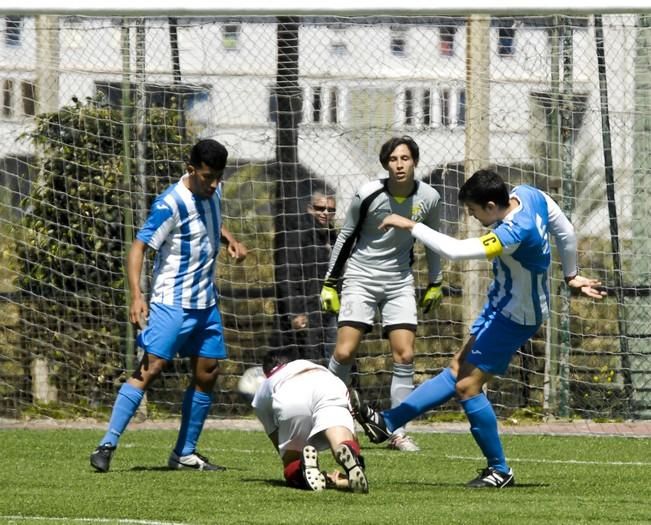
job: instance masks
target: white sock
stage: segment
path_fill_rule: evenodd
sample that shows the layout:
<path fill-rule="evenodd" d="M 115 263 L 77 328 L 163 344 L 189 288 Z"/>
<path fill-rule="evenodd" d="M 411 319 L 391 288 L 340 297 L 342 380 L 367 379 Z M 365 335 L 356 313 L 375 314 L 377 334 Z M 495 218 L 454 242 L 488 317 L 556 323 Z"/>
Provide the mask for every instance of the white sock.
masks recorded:
<path fill-rule="evenodd" d="M 349 387 L 352 381 L 351 374 L 353 364 L 342 364 L 337 361 L 332 355 L 329 361 L 328 368 L 332 373 L 338 377 Z"/>
<path fill-rule="evenodd" d="M 391 409 L 402 403 L 409 395 L 413 391 L 414 385 L 414 367 L 413 363 L 407 364 L 402 364 L 394 363 L 390 392 L 391 398 Z M 394 429 L 393 435 L 401 435 L 405 433 L 405 426 Z"/>

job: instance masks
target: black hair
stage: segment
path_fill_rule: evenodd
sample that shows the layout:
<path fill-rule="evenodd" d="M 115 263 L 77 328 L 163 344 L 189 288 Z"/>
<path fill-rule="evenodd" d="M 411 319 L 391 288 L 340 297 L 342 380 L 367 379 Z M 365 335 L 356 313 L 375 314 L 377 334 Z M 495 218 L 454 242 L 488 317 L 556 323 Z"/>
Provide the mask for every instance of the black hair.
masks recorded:
<path fill-rule="evenodd" d="M 285 348 L 274 349 L 267 352 L 263 359 L 263 365 L 262 365 L 264 374 L 266 375 L 278 365 L 286 364 L 300 358 L 298 351 L 295 347 L 287 347 Z"/>
<path fill-rule="evenodd" d="M 379 160 L 384 169 L 388 169 L 388 165 L 391 154 L 399 145 L 406 145 L 410 151 L 414 164 L 417 165 L 419 160 L 419 147 L 412 137 L 406 135 L 399 137 L 394 137 L 385 142 L 381 147 L 379 155 Z"/>
<path fill-rule="evenodd" d="M 509 206 L 510 197 L 508 187 L 502 178 L 495 172 L 488 170 L 478 170 L 462 185 L 459 191 L 458 197 L 459 203 L 474 203 L 479 205 L 483 208 L 487 203 L 493 201 L 499 208 L 505 208 Z"/>
<path fill-rule="evenodd" d="M 222 144 L 215 140 L 211 139 L 203 139 L 196 143 L 191 149 L 189 163 L 196 168 L 200 168 L 202 163 L 214 170 L 219 171 L 224 169 L 226 165 L 228 155 L 228 151 Z"/>

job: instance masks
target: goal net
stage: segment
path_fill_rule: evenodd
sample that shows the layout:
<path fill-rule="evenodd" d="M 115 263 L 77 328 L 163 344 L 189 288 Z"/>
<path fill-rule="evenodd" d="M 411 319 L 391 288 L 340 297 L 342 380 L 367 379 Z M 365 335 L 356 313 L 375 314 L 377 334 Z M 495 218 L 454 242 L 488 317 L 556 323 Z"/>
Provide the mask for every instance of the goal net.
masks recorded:
<path fill-rule="evenodd" d="M 155 195 L 182 176 L 189 149 L 198 138 L 217 138 L 230 150 L 224 186 L 224 224 L 248 247 L 249 255 L 241 265 L 220 254 L 217 271 L 229 358 L 223 362 L 213 417 L 250 414 L 249 402 L 236 392 L 237 379 L 273 346 L 292 344 L 322 360 L 328 350 L 326 329 L 315 344 L 307 328 L 291 326 L 288 305 L 315 270 L 309 260 L 316 245 L 294 245 L 313 192 L 335 197 L 331 217 L 339 228 L 354 194 L 363 183 L 385 175 L 378 161 L 379 146 L 392 135 L 411 135 L 421 147 L 416 177 L 438 189 L 442 197 L 442 231 L 458 237 L 480 233 L 456 200 L 458 187 L 476 168 L 491 167 L 511 184 L 530 183 L 549 193 L 573 221 L 579 236 L 579 263 L 583 273 L 602 279 L 610 295 L 600 303 L 568 294 L 555 250 L 549 285 L 553 305 L 550 320 L 514 358 L 508 373 L 492 384 L 488 394 L 502 420 L 559 417 L 618 420 L 645 419 L 651 415 L 651 173 L 651 16 L 632 14 L 585 15 L 454 16 L 213 16 L 207 17 L 3 16 L 0 26 L 0 418 L 37 414 L 98 417 L 109 412 L 117 389 L 135 367 L 140 353 L 129 323 L 124 268 L 126 252 Z M 489 263 L 472 265 L 444 262 L 444 299 L 437 311 L 420 317 L 417 337 L 416 384 L 438 373 L 461 346 L 470 322 L 481 306 L 490 280 Z M 376 406 L 388 407 L 393 360 L 378 323 L 364 339 L 356 360 L 355 383 Z M 146 411 L 156 416 L 177 415 L 189 375 L 183 360 L 176 360 L 148 393 Z M 416 244 L 414 268 L 418 295 L 428 286 L 423 248 Z M 308 328 L 318 325 L 315 303 L 304 297 Z M 451 402 L 429 415 L 456 418 L 459 406 Z"/>

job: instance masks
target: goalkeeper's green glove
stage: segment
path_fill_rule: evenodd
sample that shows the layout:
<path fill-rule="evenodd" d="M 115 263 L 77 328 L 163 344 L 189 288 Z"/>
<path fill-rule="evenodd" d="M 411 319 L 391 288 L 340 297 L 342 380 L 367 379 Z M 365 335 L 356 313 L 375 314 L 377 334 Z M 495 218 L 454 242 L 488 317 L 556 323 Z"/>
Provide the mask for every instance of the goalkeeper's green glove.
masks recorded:
<path fill-rule="evenodd" d="M 340 303 L 338 293 L 336 287 L 336 283 L 326 279 L 321 291 L 320 296 L 321 307 L 323 311 L 337 314 L 340 309 Z"/>
<path fill-rule="evenodd" d="M 423 313 L 428 313 L 432 307 L 436 308 L 441 303 L 443 296 L 441 282 L 436 283 L 430 283 L 427 288 L 420 301 L 420 305 L 423 309 Z"/>

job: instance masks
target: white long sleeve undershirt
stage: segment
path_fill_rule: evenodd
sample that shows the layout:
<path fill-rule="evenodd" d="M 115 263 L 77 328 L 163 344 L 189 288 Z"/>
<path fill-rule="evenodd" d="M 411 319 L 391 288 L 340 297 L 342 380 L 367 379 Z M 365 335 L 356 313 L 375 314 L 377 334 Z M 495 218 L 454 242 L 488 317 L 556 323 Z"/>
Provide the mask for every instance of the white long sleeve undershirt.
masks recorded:
<path fill-rule="evenodd" d="M 457 239 L 433 230 L 423 224 L 419 223 L 413 227 L 412 232 L 413 237 L 420 241 L 426 246 L 440 255 L 452 260 L 479 259 L 487 259 L 485 248 L 479 238 Z M 555 240 L 565 277 L 575 276 L 577 272 L 577 239 L 573 226 L 559 207 L 548 195 L 544 194 L 548 207 L 548 228 Z M 504 254 L 513 253 L 518 246 L 509 246 L 504 248 Z"/>
<path fill-rule="evenodd" d="M 413 237 L 420 241 L 426 246 L 440 255 L 452 260 L 477 259 L 486 259 L 486 253 L 484 247 L 479 238 L 472 238 L 460 240 L 431 229 L 421 223 L 417 223 L 412 229 L 412 233 Z"/>

